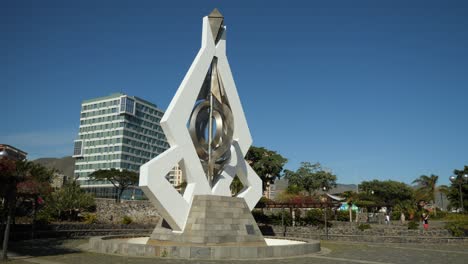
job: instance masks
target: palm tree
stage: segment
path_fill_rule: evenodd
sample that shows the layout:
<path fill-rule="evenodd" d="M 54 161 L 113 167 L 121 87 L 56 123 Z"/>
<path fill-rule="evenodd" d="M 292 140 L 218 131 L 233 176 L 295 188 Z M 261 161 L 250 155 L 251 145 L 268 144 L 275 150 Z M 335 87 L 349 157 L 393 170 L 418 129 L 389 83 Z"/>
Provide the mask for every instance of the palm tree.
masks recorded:
<path fill-rule="evenodd" d="M 417 191 L 418 192 L 426 197 L 431 201 L 432 201 L 434 211 L 434 215 L 436 215 L 436 213 L 435 198 L 438 178 L 439 176 L 432 174 L 430 176 L 424 175 L 422 175 L 418 178 L 413 181 L 413 185 L 415 182 L 419 187 Z"/>
<path fill-rule="evenodd" d="M 351 223 L 352 221 L 352 206 L 356 203 L 358 199 L 358 195 L 356 192 L 350 191 L 345 191 L 343 194 L 346 199 L 346 202 L 348 205 L 349 219 Z"/>

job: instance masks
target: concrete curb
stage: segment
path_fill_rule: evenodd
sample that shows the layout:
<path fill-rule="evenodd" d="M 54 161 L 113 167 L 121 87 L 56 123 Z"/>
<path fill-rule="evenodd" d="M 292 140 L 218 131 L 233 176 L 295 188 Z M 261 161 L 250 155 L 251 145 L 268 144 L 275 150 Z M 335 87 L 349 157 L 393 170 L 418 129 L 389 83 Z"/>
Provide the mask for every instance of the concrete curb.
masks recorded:
<path fill-rule="evenodd" d="M 320 252 L 320 242 L 316 240 L 305 239 L 301 238 L 282 238 L 286 239 L 304 241 L 308 243 L 303 244 L 272 246 L 204 246 L 196 245 L 166 246 L 139 244 L 131 244 L 127 243 L 127 239 L 142 236 L 125 235 L 117 236 L 94 237 L 90 239 L 89 244 L 91 251 L 100 253 L 111 254 L 115 254 L 128 256 L 151 257 L 177 258 L 188 259 L 209 259 L 213 260 L 226 259 L 253 259 L 276 258 L 293 257 Z M 273 237 L 278 239 L 280 237 Z"/>

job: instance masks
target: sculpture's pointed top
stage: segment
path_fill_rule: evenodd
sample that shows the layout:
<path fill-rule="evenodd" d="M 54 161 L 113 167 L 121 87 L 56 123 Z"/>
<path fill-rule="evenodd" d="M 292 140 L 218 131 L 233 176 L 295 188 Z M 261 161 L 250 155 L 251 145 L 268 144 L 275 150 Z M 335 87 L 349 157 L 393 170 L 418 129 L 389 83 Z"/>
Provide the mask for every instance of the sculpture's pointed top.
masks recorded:
<path fill-rule="evenodd" d="M 215 8 L 208 16 L 208 18 L 215 43 L 217 43 L 219 40 L 222 34 L 223 28 L 223 24 L 224 18 L 217 8 Z"/>
<path fill-rule="evenodd" d="M 210 18 L 224 18 L 222 14 L 221 14 L 217 8 L 214 8 L 212 12 L 207 16 Z"/>

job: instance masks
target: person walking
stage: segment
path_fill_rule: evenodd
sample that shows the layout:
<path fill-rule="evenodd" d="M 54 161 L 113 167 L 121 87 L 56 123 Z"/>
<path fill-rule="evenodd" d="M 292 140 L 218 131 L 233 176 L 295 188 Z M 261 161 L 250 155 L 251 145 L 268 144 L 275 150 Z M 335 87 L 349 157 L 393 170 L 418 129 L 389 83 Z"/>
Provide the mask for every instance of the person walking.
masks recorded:
<path fill-rule="evenodd" d="M 429 218 L 428 214 L 423 213 L 422 219 L 423 223 L 424 230 L 428 230 L 429 225 L 428 224 L 428 216 Z"/>
<path fill-rule="evenodd" d="M 386 225 L 390 224 L 390 217 L 388 213 L 385 215 L 385 221 Z"/>

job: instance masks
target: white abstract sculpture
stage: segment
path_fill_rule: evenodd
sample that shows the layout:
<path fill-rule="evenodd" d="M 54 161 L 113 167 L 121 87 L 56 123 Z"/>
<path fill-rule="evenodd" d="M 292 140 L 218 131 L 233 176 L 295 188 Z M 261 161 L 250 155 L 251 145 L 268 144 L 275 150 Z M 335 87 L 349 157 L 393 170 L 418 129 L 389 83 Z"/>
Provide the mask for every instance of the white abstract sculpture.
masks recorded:
<path fill-rule="evenodd" d="M 163 153 L 140 167 L 139 185 L 174 231 L 184 230 L 194 195 L 208 195 L 231 196 L 230 185 L 236 174 L 245 188 L 236 196 L 244 199 L 251 210 L 262 196 L 262 181 L 243 158 L 251 145 L 252 140 L 228 62 L 226 55 L 226 33 L 222 15 L 216 9 L 208 16 L 203 18 L 202 45 L 198 53 L 163 117 L 161 121 L 162 128 L 171 147 Z M 187 186 L 183 196 L 164 178 L 176 164 L 179 164 L 186 178 Z M 202 95 L 209 101 L 209 108 L 204 109 L 205 117 L 209 114 L 204 123 L 197 122 L 196 110 L 201 108 L 199 101 Z M 196 130 L 209 128 L 208 143 Z M 217 135 L 213 135 L 213 124 L 216 120 Z M 214 156 L 217 151 L 224 151 L 222 157 Z M 207 148 L 206 153 L 200 153 L 200 148 Z M 192 127 L 186 127 L 190 119 Z M 194 142 L 198 134 L 200 142 Z M 214 102 L 218 105 L 217 109 L 213 108 Z"/>

